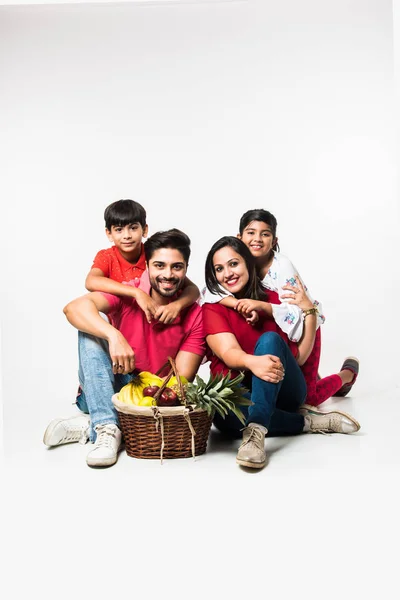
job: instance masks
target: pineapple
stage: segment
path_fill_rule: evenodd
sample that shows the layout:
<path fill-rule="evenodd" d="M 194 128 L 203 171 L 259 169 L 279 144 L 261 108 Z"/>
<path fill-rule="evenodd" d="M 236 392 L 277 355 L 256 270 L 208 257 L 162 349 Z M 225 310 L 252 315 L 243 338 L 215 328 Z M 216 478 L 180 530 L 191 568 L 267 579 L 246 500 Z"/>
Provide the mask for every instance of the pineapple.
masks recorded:
<path fill-rule="evenodd" d="M 194 405 L 198 408 L 205 409 L 210 416 L 216 410 L 224 419 L 230 410 L 238 417 L 242 424 L 245 424 L 245 418 L 239 406 L 248 406 L 252 405 L 252 401 L 244 397 L 244 394 L 249 391 L 240 384 L 244 377 L 244 373 L 240 373 L 236 378 L 230 380 L 230 371 L 227 375 L 217 374 L 214 378 L 212 375 L 207 383 L 197 375 L 194 383 L 188 383 L 184 385 L 185 395 L 184 399 L 179 400 L 186 405 Z"/>

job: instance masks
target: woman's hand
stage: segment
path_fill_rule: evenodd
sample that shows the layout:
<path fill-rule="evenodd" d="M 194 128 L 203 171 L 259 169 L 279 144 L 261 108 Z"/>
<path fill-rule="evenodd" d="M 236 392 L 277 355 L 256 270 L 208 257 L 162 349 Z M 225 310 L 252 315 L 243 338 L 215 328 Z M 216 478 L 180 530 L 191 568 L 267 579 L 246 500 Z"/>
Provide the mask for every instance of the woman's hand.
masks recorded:
<path fill-rule="evenodd" d="M 280 359 L 278 357 L 271 355 L 256 356 L 248 355 L 248 367 L 254 375 L 265 381 L 272 383 L 279 383 L 284 377 L 284 369 Z"/>
<path fill-rule="evenodd" d="M 303 311 L 313 308 L 313 304 L 308 297 L 306 292 L 297 274 L 295 277 L 296 285 L 287 284 L 281 288 L 293 293 L 287 294 L 282 294 L 281 298 L 286 300 L 288 304 L 292 304 L 296 305 Z"/>

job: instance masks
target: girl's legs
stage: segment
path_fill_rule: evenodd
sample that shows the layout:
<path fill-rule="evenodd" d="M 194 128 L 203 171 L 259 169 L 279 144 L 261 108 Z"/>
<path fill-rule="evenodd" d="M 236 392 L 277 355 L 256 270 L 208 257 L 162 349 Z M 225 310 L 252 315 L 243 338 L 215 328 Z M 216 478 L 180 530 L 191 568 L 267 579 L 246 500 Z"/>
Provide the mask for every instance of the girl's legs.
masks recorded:
<path fill-rule="evenodd" d="M 301 367 L 307 386 L 307 396 L 306 403 L 312 406 L 318 406 L 329 398 L 333 396 L 345 385 L 354 381 L 354 374 L 349 370 L 341 370 L 340 373 L 331 375 L 323 378 L 319 378 L 318 372 L 321 350 L 321 332 L 319 327 L 316 333 L 314 345 L 311 353 L 305 364 Z"/>

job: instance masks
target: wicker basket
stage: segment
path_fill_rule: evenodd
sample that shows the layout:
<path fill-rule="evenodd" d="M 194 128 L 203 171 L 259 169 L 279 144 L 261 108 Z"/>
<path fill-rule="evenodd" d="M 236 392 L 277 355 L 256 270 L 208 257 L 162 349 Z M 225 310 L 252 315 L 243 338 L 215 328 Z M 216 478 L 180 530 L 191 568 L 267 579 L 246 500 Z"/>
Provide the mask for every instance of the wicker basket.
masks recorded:
<path fill-rule="evenodd" d="M 209 416 L 205 410 L 196 408 L 192 406 L 156 407 L 158 406 L 144 407 L 123 403 L 118 398 L 118 393 L 111 398 L 118 413 L 122 433 L 124 438 L 127 455 L 137 458 L 151 459 L 160 458 L 183 458 L 194 457 L 205 453 L 213 416 Z M 179 380 L 174 361 L 169 358 L 171 369 L 163 384 L 156 396 L 160 395 L 172 375 L 176 375 Z"/>

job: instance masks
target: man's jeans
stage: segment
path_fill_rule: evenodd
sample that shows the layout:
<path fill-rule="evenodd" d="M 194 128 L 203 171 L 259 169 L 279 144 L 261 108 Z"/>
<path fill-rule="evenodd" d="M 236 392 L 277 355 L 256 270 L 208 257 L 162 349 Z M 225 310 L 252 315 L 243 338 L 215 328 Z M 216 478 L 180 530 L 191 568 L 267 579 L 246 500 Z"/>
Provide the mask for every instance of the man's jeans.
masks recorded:
<path fill-rule="evenodd" d="M 285 376 L 280 383 L 269 383 L 253 375 L 251 379 L 251 399 L 254 404 L 249 407 L 240 407 L 246 417 L 246 424 L 251 422 L 260 424 L 268 428 L 268 436 L 294 435 L 302 432 L 304 427 L 304 417 L 296 412 L 305 401 L 306 397 L 306 384 L 300 368 L 284 340 L 276 332 L 266 332 L 260 336 L 255 348 L 254 354 L 258 356 L 269 354 L 279 357 L 285 370 Z M 215 415 L 214 424 L 220 431 L 236 438 L 241 437 L 242 424 L 233 413 L 228 413 L 224 420 L 219 414 Z"/>
<path fill-rule="evenodd" d="M 78 340 L 79 364 L 79 380 L 82 392 L 78 397 L 76 402 L 79 409 L 84 412 L 90 414 L 91 423 L 90 432 L 90 441 L 95 441 L 96 435 L 94 429 L 96 425 L 108 423 L 118 424 L 118 418 L 111 399 L 113 394 L 117 392 L 132 379 L 132 375 L 114 375 L 107 341 L 84 333 L 79 331 Z"/>

